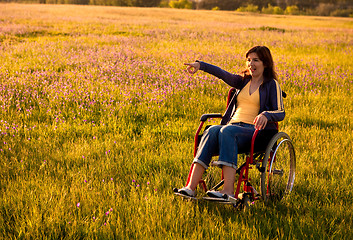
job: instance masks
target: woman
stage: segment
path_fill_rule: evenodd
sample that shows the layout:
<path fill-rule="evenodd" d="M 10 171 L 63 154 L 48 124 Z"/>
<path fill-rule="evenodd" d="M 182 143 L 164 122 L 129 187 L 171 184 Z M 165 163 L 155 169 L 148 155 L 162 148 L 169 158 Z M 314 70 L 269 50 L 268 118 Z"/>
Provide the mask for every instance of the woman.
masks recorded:
<path fill-rule="evenodd" d="M 269 49 L 264 46 L 255 46 L 246 53 L 246 68 L 242 75 L 232 74 L 213 65 L 199 61 L 192 63 L 185 63 L 187 70 L 190 74 L 194 74 L 199 70 L 209 73 L 221 79 L 232 87 L 236 88 L 238 92 L 231 101 L 223 117 L 221 125 L 216 125 L 209 128 L 205 131 L 199 145 L 198 150 L 193 162 L 195 163 L 188 185 L 178 190 L 179 195 L 183 195 L 189 197 L 195 197 L 195 190 L 204 172 L 208 167 L 213 155 L 219 154 L 218 165 L 222 166 L 224 178 L 224 185 L 222 191 L 208 191 L 206 195 L 216 198 L 226 198 L 229 196 L 234 196 L 234 189 L 235 177 L 237 166 L 237 154 L 244 149 L 248 149 L 255 129 L 274 129 L 276 125 L 272 122 L 277 122 L 283 120 L 285 115 L 282 97 L 282 92 L 277 81 L 277 75 L 275 71 L 272 56 Z"/>

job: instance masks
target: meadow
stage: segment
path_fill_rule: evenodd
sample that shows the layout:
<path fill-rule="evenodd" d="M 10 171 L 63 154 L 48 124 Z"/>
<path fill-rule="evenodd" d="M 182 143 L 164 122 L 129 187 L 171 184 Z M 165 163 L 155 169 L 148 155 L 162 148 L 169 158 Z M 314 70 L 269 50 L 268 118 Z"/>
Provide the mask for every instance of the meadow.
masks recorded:
<path fill-rule="evenodd" d="M 0 239 L 353 239 L 353 165 L 349 163 L 352 159 L 353 125 L 352 83 L 353 79 L 353 20 L 346 18 L 263 15 L 232 12 L 180 10 L 151 8 L 128 8 L 89 6 L 0 4 Z M 286 117 L 279 128 L 291 136 L 296 150 L 297 162 L 296 180 L 292 194 L 285 201 L 267 205 L 257 201 L 247 212 L 236 211 L 233 207 L 204 202 L 183 201 L 172 194 L 173 187 L 180 187 L 185 183 L 193 154 L 193 137 L 202 113 L 224 112 L 228 86 L 209 74 L 201 73 L 191 76 L 186 73 L 183 63 L 199 59 L 219 66 L 234 73 L 240 72 L 245 66 L 245 52 L 254 45 L 266 45 L 271 49 L 282 88 L 288 95 L 285 101 Z"/>

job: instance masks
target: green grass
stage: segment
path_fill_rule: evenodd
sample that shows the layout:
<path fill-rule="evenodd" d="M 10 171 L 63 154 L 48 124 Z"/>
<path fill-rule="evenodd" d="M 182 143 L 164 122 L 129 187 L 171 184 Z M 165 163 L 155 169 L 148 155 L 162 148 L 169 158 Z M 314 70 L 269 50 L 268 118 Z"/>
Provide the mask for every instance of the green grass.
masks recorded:
<path fill-rule="evenodd" d="M 349 239 L 353 238 L 352 205 L 353 192 L 350 187 L 353 171 L 349 162 L 352 158 L 352 94 L 353 68 L 350 57 L 353 49 L 353 20 L 346 18 L 336 18 L 262 15 L 231 12 L 85 6 L 0 4 L 0 130 L 0 238 L 9 239 L 272 239 Z M 294 191 L 286 201 L 268 205 L 258 202 L 248 212 L 235 211 L 232 207 L 203 202 L 186 202 L 173 196 L 172 188 L 181 186 L 185 183 L 193 153 L 193 139 L 200 117 L 203 113 L 224 111 L 227 85 L 209 75 L 201 73 L 191 76 L 185 73 L 183 63 L 201 59 L 233 72 L 240 72 L 245 64 L 244 53 L 254 45 L 267 45 L 272 51 L 282 88 L 289 96 L 285 99 L 286 117 L 279 128 L 290 135 L 294 143 L 297 157 L 297 169 Z"/>

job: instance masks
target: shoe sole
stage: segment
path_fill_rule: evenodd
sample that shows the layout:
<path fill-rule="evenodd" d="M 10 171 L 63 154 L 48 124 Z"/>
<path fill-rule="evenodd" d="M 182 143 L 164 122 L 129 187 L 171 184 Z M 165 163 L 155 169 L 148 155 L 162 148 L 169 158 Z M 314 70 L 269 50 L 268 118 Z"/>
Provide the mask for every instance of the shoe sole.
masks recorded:
<path fill-rule="evenodd" d="M 180 196 L 186 199 L 197 200 L 197 198 L 196 197 L 188 196 L 187 195 L 176 192 L 174 194 L 178 196 Z"/>

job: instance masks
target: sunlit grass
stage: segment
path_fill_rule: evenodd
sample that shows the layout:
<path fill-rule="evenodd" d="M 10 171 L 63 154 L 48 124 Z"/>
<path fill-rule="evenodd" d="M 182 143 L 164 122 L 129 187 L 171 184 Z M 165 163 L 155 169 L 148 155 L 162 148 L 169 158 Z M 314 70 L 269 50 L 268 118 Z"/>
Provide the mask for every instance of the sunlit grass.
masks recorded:
<path fill-rule="evenodd" d="M 352 19 L 293 16 L 252 15 L 234 12 L 53 5 L 34 5 L 0 4 L 0 51 L 2 60 L 0 66 L 0 215 L 0 234 L 1 238 L 50 239 L 66 238 L 111 239 L 201 239 L 235 239 L 350 239 L 352 235 L 352 191 L 349 187 L 352 181 L 353 169 L 348 162 L 352 159 L 352 66 L 351 61 L 353 26 Z M 209 112 L 223 112 L 228 86 L 211 76 L 201 73 L 191 76 L 185 73 L 183 63 L 198 59 L 215 64 L 235 73 L 244 68 L 244 52 L 254 45 L 267 45 L 272 51 L 282 88 L 289 95 L 285 100 L 286 118 L 280 125 L 281 130 L 287 132 L 294 142 L 297 158 L 296 182 L 293 193 L 287 201 L 267 206 L 258 201 L 249 212 L 237 212 L 231 207 L 202 202 L 187 202 L 173 197 L 172 188 L 182 186 L 185 182 L 193 154 L 193 137 L 201 114 Z"/>

